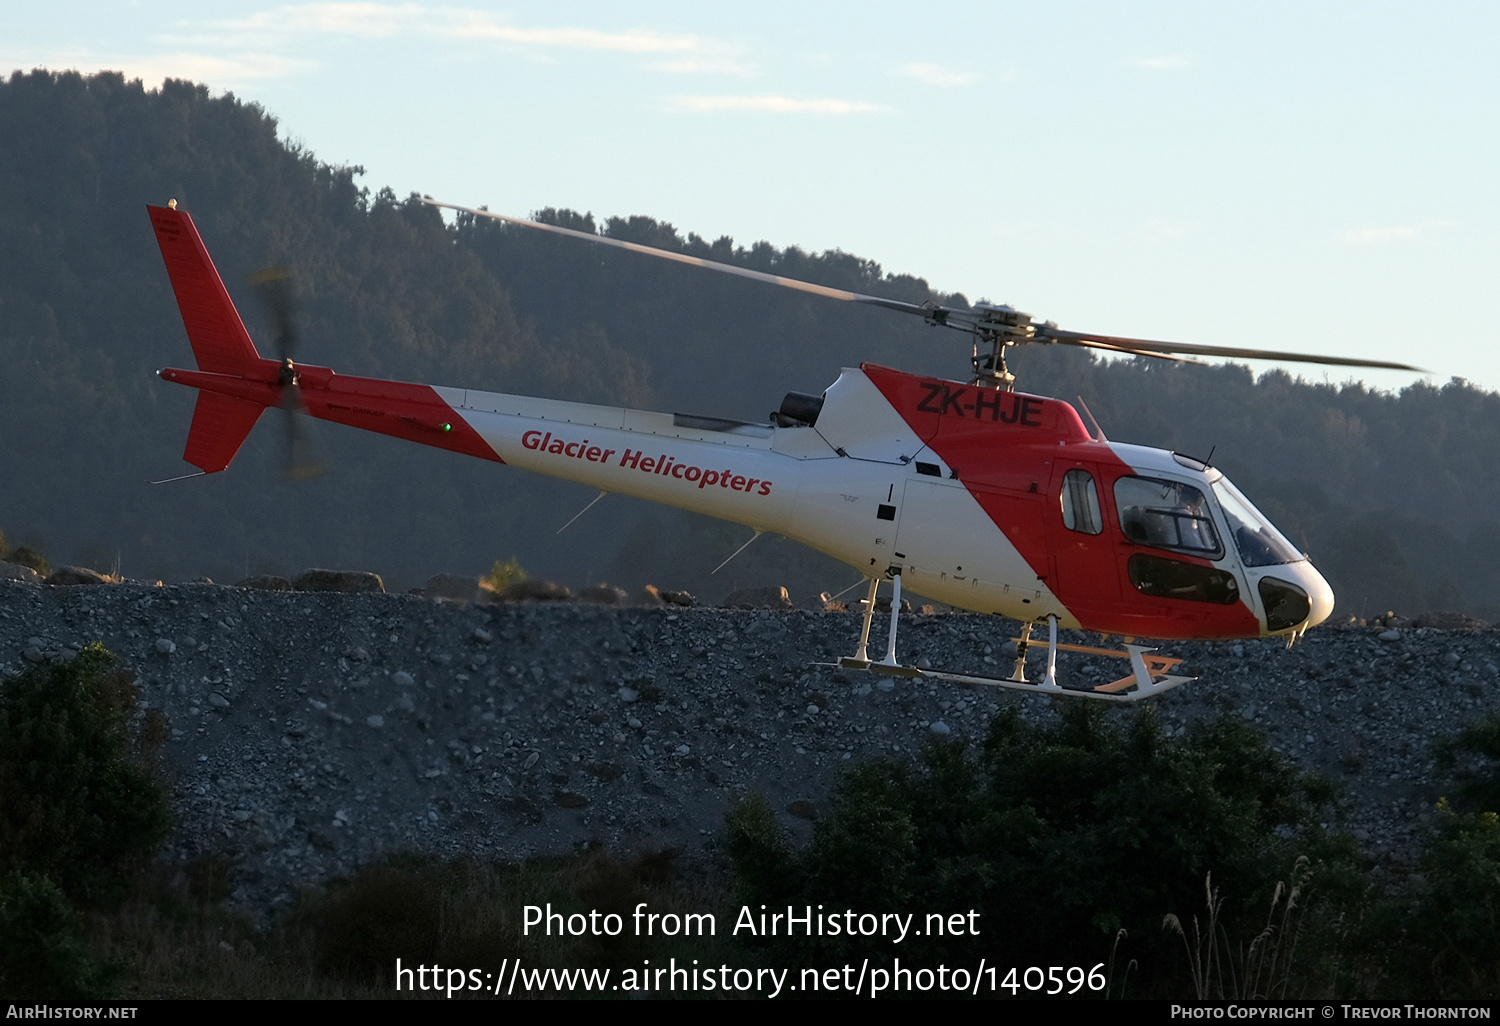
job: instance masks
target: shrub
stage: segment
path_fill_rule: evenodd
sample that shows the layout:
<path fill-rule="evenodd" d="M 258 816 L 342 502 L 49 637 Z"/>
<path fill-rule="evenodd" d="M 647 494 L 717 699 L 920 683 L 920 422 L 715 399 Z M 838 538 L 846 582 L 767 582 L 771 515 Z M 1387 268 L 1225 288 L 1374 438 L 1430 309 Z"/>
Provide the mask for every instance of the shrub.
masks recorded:
<path fill-rule="evenodd" d="M 48 560 L 32 548 L 21 546 L 9 551 L 5 558 L 10 562 L 29 567 L 44 577 L 50 575 L 52 568 Z"/>
<path fill-rule="evenodd" d="M 1457 803 L 1462 810 L 1478 812 L 1500 812 L 1500 716 L 1493 716 L 1467 728 L 1455 737 L 1440 743 L 1436 748 L 1439 765 L 1458 776 L 1456 793 Z"/>
<path fill-rule="evenodd" d="M 114 891 L 130 868 L 151 854 L 164 839 L 169 823 L 164 787 L 133 757 L 145 759 L 138 746 L 134 748 L 129 726 L 139 697 L 131 674 L 116 667 L 116 658 L 96 643 L 69 662 L 37 666 L 0 683 L 0 865 L 0 873 L 24 872 L 45 875 L 71 898 L 101 898 Z"/>
<path fill-rule="evenodd" d="M 1411 933 L 1421 950 L 1421 958 L 1412 962 L 1426 971 L 1419 985 L 1442 998 L 1480 997 L 1491 998 L 1500 990 L 1500 816 L 1493 812 L 1462 815 L 1439 803 L 1439 834 L 1426 850 L 1421 863 L 1423 874 L 1410 924 Z"/>
<path fill-rule="evenodd" d="M 13 871 L 0 879 L 0 993 L 11 999 L 84 999 L 104 996 L 108 973 L 88 956 L 82 941 L 78 919 L 62 892 L 44 876 Z"/>
<path fill-rule="evenodd" d="M 919 913 L 977 913 L 978 935 L 913 938 L 894 950 L 890 943 L 823 937 L 778 944 L 777 957 L 947 960 L 989 958 L 993 965 L 1090 964 L 1106 961 L 1119 929 L 1128 930 L 1132 956 L 1160 991 L 1167 977 L 1181 973 L 1179 941 L 1161 934 L 1162 915 L 1200 906 L 1207 873 L 1242 908 L 1263 921 L 1280 873 L 1304 852 L 1318 862 L 1344 854 L 1320 834 L 1316 812 L 1331 796 L 1331 787 L 1298 772 L 1250 728 L 1230 718 L 1196 726 L 1180 739 L 1167 738 L 1149 708 L 1117 727 L 1095 706 L 1072 702 L 1053 726 L 1027 725 L 1013 710 L 996 718 L 981 752 L 950 741 L 930 746 L 918 762 L 879 760 L 846 773 L 806 852 L 792 851 L 752 805 L 741 805 L 730 822 L 729 848 L 746 898 L 772 906 L 822 904 L 828 909 L 897 910 Z"/>
<path fill-rule="evenodd" d="M 528 578 L 528 574 L 520 565 L 517 558 L 513 557 L 507 561 L 495 561 L 490 572 L 480 579 L 482 586 L 496 593 L 502 592 L 511 585 L 525 582 Z"/>

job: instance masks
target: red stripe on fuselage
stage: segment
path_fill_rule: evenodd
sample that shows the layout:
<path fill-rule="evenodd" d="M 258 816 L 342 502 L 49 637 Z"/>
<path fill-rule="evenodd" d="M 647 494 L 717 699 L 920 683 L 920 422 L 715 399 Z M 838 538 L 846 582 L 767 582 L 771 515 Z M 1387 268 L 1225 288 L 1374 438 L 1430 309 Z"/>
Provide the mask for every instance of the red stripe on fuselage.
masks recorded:
<path fill-rule="evenodd" d="M 1137 474 L 1107 443 L 1092 440 L 1071 404 L 1052 398 L 1005 392 L 914 375 L 866 363 L 860 367 L 911 428 L 942 459 L 1037 575 L 1087 630 L 1157 638 L 1222 638 L 1259 636 L 1260 622 L 1243 601 L 1228 605 L 1145 596 L 1130 584 L 1125 567 L 1130 553 L 1145 552 L 1199 565 L 1213 565 L 1207 560 L 1141 546 L 1124 539 L 1113 502 L 1114 483 L 1122 476 Z M 1058 498 L 1063 472 L 1081 463 L 1095 476 L 1103 523 L 1101 535 L 1089 536 L 1058 529 L 1062 522 Z M 1071 544 L 1081 547 L 1070 554 L 1059 547 Z"/>

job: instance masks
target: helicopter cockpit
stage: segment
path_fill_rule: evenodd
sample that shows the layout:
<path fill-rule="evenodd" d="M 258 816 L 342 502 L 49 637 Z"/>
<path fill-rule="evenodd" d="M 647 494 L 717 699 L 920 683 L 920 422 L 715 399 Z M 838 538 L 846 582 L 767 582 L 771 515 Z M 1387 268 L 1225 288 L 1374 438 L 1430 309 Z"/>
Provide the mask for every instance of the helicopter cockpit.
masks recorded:
<path fill-rule="evenodd" d="M 1140 468 L 1137 474 L 1120 476 L 1112 488 L 1121 531 L 1135 546 L 1166 551 L 1193 560 L 1169 559 L 1139 549 L 1127 559 L 1127 575 L 1137 591 L 1149 596 L 1231 605 L 1242 600 L 1242 585 L 1247 585 L 1260 598 L 1261 612 L 1267 633 L 1299 632 L 1326 619 L 1332 608 L 1332 591 L 1304 554 L 1218 469 L 1179 453 L 1171 454 L 1177 464 L 1199 480 L 1198 484 L 1182 480 L 1170 471 Z M 1077 499 L 1065 485 L 1062 498 L 1065 523 Z"/>

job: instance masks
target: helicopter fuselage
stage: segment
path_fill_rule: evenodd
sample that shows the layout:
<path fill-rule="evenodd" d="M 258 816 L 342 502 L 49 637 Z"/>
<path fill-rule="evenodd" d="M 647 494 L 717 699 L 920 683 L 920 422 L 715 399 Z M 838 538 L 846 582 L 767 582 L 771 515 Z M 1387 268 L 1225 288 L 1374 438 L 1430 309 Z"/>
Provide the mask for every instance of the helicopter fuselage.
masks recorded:
<path fill-rule="evenodd" d="M 1298 633 L 1328 617 L 1334 600 L 1326 580 L 1215 469 L 1174 453 L 1091 438 L 1073 407 L 1060 400 L 929 378 L 868 364 L 846 370 L 819 400 L 811 397 L 771 423 L 753 423 L 346 376 L 321 367 L 298 366 L 300 403 L 313 416 L 395 436 L 782 534 L 840 560 L 873 579 L 899 573 L 906 589 L 959 608 L 1105 633 L 1159 639 L 1222 639 Z M 199 370 L 163 369 L 160 377 L 201 390 L 184 458 L 208 473 L 225 469 L 263 410 L 283 403 L 283 365 L 256 352 L 188 216 L 174 209 L 150 208 Z"/>

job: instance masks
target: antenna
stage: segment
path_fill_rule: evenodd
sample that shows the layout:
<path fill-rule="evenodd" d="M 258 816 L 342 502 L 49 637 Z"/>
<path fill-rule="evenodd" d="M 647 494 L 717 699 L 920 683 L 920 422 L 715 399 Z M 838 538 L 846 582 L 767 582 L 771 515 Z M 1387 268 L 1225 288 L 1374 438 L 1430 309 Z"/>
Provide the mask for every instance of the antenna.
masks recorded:
<path fill-rule="evenodd" d="M 1086 402 L 1081 395 L 1078 395 L 1078 401 L 1083 411 L 1092 425 L 1094 430 L 1094 440 L 1097 442 L 1106 442 L 1107 440 L 1103 431 L 1097 420 L 1092 413 Z"/>

